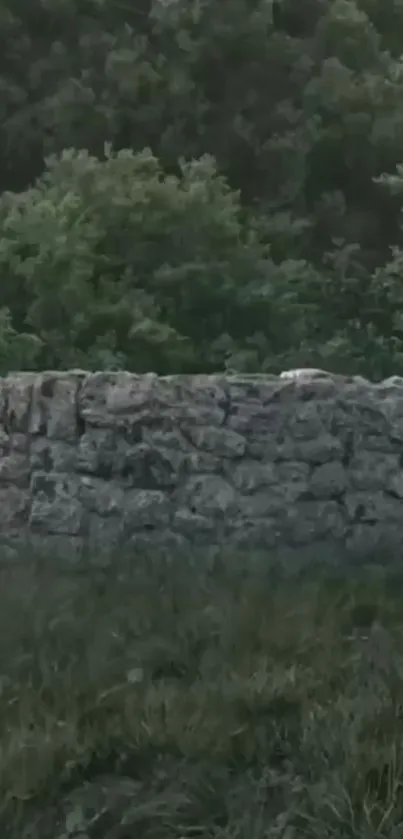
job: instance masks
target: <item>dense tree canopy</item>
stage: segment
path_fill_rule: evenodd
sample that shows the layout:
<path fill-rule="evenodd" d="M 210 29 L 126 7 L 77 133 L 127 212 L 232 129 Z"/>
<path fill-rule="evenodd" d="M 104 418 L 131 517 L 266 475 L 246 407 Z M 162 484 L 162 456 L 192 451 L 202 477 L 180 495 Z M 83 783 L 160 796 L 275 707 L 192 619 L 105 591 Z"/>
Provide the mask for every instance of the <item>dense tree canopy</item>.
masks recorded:
<path fill-rule="evenodd" d="M 0 372 L 21 368 L 124 368 L 141 372 L 278 371 L 286 366 L 312 364 L 376 378 L 403 371 L 403 6 L 398 0 L 169 0 L 0 0 Z"/>

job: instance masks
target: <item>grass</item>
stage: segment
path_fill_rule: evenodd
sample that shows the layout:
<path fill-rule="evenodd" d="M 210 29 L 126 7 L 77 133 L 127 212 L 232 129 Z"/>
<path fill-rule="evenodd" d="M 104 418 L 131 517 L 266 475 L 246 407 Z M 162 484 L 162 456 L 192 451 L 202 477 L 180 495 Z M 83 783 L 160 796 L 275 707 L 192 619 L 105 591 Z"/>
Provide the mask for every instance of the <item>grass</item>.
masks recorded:
<path fill-rule="evenodd" d="M 403 834 L 403 572 L 391 574 L 375 568 L 351 574 L 298 574 L 276 579 L 264 564 L 234 565 L 217 560 L 207 569 L 175 559 L 140 558 L 111 570 L 69 569 L 56 558 L 5 565 L 0 572 L 0 836 L 12 839 L 94 839 L 374 839 L 399 839 Z M 74 807 L 64 831 L 45 833 L 59 802 L 89 781 L 125 777 L 126 804 L 80 833 L 73 833 L 77 814 Z"/>

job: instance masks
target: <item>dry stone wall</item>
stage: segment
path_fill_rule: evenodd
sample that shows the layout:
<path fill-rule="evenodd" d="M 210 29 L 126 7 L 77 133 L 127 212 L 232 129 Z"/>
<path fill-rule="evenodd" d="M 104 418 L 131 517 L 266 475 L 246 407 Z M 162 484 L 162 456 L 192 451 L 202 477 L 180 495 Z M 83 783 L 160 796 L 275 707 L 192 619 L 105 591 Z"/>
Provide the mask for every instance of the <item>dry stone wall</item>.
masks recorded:
<path fill-rule="evenodd" d="M 294 371 L 278 377 L 181 376 L 160 378 L 152 374 L 139 376 L 126 373 L 90 373 L 71 371 L 65 373 L 17 374 L 0 380 L 0 543 L 11 547 L 24 538 L 66 548 L 79 556 L 82 551 L 101 552 L 111 548 L 152 546 L 183 547 L 223 546 L 254 550 L 286 545 L 295 547 L 327 543 L 362 549 L 383 543 L 399 545 L 403 536 L 403 380 L 396 377 L 375 385 L 358 378 L 335 377 L 320 371 Z"/>

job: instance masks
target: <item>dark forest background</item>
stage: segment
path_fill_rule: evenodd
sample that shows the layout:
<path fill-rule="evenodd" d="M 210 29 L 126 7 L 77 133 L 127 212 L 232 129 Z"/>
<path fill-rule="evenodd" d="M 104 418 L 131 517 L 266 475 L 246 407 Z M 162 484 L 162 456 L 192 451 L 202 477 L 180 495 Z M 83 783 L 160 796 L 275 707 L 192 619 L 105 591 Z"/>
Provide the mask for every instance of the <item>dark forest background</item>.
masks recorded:
<path fill-rule="evenodd" d="M 277 372 L 286 367 L 312 365 L 377 379 L 403 371 L 403 5 L 398 0 L 138 0 L 0 0 L 0 373 L 15 369 L 65 368 L 151 370 L 160 374 L 222 371 Z"/>

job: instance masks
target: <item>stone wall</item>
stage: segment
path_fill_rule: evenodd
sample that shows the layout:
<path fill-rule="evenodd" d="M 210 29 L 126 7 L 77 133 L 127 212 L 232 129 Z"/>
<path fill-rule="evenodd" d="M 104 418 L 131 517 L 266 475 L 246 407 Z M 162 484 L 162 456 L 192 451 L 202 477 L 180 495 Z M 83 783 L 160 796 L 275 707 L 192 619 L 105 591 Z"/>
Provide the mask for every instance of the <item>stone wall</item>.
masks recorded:
<path fill-rule="evenodd" d="M 11 546 L 23 537 L 80 552 L 87 547 L 95 553 L 121 546 L 231 546 L 244 549 L 338 543 L 351 548 L 400 543 L 403 536 L 403 379 L 394 378 L 375 385 L 358 378 L 333 377 L 319 371 L 284 374 L 279 377 L 158 377 L 152 374 L 139 376 L 123 372 L 89 374 L 78 370 L 65 373 L 19 374 L 0 380 L 0 541 Z"/>

